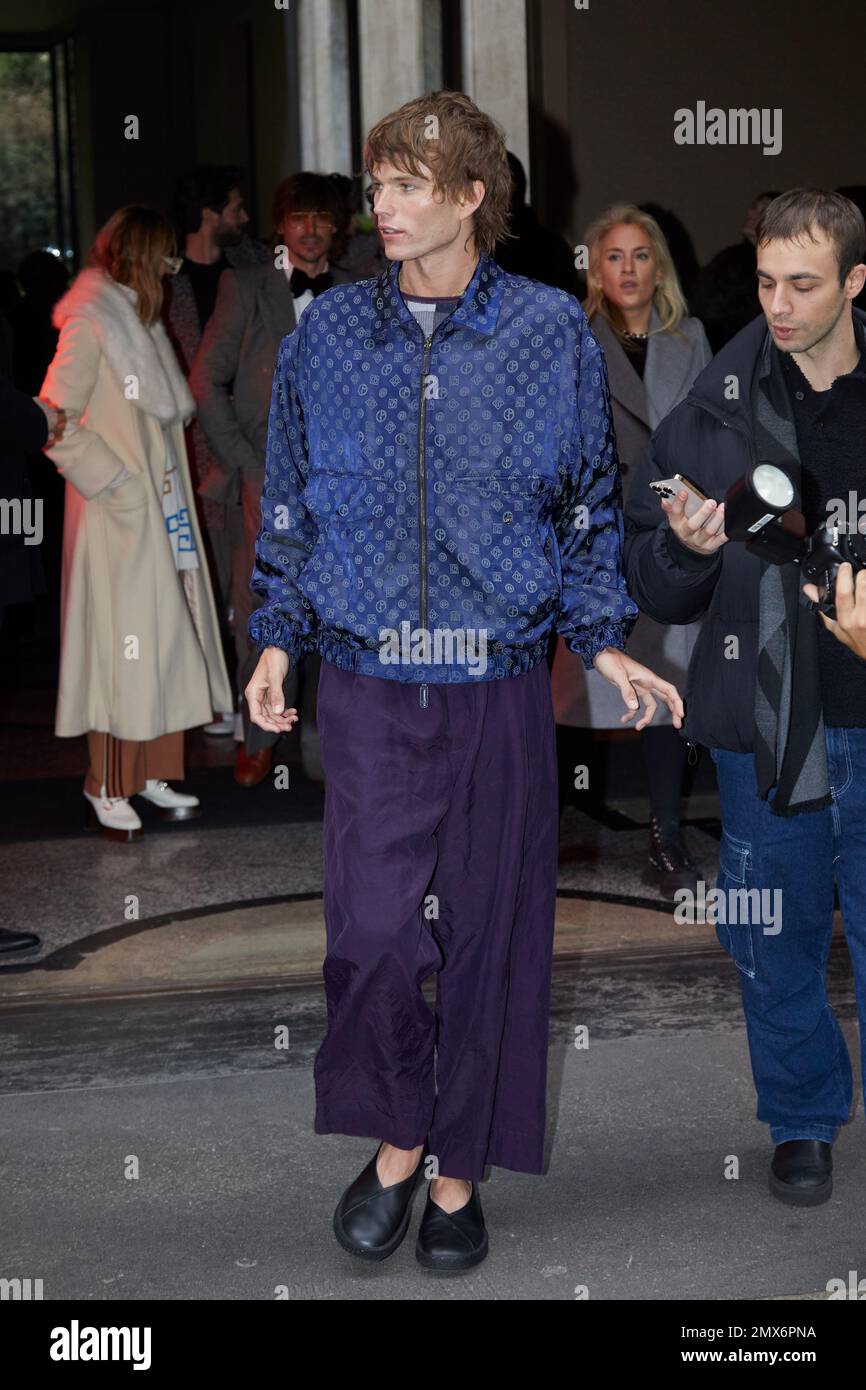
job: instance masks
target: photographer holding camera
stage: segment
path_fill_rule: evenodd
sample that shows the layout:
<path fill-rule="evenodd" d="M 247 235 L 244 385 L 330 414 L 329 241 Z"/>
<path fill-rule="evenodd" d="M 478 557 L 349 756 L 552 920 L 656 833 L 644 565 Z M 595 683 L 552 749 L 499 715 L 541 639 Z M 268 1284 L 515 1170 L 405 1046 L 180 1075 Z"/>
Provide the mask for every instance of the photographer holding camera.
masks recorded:
<path fill-rule="evenodd" d="M 860 658 L 866 662 L 866 569 L 859 570 L 855 579 L 850 562 L 846 562 L 839 570 L 836 581 L 835 594 L 836 620 L 831 620 L 825 613 L 820 614 L 826 629 Z M 813 584 L 806 584 L 803 589 L 806 596 L 812 600 L 819 599 L 819 588 Z"/>
<path fill-rule="evenodd" d="M 856 204 L 838 194 L 796 189 L 777 198 L 763 212 L 757 230 L 757 278 L 763 314 L 738 333 L 697 378 L 689 395 L 657 429 L 626 510 L 626 572 L 629 591 L 639 607 L 660 623 L 689 623 L 707 614 L 689 669 L 683 737 L 707 746 L 716 765 L 722 817 L 716 934 L 739 968 L 759 1119 L 768 1124 L 775 1149 L 769 1179 L 772 1194 L 791 1205 L 817 1205 L 832 1192 L 832 1143 L 850 1115 L 853 1093 L 852 1067 L 843 1034 L 827 999 L 825 975 L 834 918 L 834 872 L 855 974 L 862 1053 L 866 1051 L 866 759 L 866 581 L 846 564 L 837 571 L 835 621 L 815 612 L 816 586 L 805 587 L 798 563 L 771 563 L 757 543 L 727 545 L 725 497 L 731 514 L 738 481 L 767 465 L 790 478 L 810 534 L 866 479 L 866 315 L 851 306 L 866 281 L 866 228 Z M 709 499 L 687 517 L 688 490 L 673 482 L 661 518 L 650 486 L 684 472 Z M 770 927 L 742 906 L 765 900 L 762 889 L 775 892 L 783 913 Z"/>

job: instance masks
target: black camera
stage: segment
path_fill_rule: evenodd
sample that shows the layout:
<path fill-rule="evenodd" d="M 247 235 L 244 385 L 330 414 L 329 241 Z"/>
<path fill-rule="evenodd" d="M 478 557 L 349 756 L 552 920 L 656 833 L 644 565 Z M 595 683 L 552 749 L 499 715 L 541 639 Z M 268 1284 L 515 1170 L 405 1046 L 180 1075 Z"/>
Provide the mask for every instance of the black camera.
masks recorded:
<path fill-rule="evenodd" d="M 804 581 L 816 584 L 821 594 L 817 607 L 831 619 L 836 617 L 834 597 L 836 575 L 842 563 L 850 562 L 854 575 L 866 566 L 866 535 L 858 526 L 866 526 L 866 517 L 854 524 L 827 520 L 810 536 L 806 536 L 806 520 L 799 509 L 800 501 L 794 481 L 785 470 L 774 464 L 759 463 L 728 489 L 725 498 L 725 533 L 729 539 L 743 542 L 748 550 L 775 564 L 794 562 L 800 566 Z"/>

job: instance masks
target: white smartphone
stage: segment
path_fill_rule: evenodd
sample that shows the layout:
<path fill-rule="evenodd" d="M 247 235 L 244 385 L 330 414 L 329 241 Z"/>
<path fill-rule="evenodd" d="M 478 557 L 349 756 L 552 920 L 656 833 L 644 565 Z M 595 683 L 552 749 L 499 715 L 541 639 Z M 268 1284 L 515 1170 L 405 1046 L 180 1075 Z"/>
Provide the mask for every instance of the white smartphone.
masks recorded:
<path fill-rule="evenodd" d="M 671 478 L 651 481 L 649 485 L 659 496 L 671 500 L 675 499 L 679 491 L 685 490 L 688 494 L 684 507 L 684 515 L 690 519 L 708 499 L 707 497 L 695 483 L 684 475 L 678 473 Z"/>

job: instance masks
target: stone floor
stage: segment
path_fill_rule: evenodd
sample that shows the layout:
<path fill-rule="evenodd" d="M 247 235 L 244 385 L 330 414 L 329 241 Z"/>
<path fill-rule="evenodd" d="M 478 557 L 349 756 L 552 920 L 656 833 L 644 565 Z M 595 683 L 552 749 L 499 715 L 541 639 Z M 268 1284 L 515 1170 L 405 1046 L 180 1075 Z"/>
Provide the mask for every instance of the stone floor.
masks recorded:
<path fill-rule="evenodd" d="M 548 1171 L 542 1178 L 494 1168 L 481 1189 L 491 1246 L 487 1261 L 475 1271 L 444 1280 L 420 1270 L 412 1253 L 421 1200 L 408 1238 L 391 1260 L 368 1269 L 337 1248 L 329 1223 L 340 1192 L 376 1149 L 374 1140 L 312 1135 L 312 1058 L 324 1024 L 321 992 L 311 986 L 0 1006 L 4 1066 L 0 1110 L 3 1198 L 3 1276 L 43 1278 L 45 1299 L 272 1299 L 282 1286 L 292 1299 L 573 1300 L 582 1288 L 592 1300 L 825 1298 L 829 1280 L 863 1270 L 866 1187 L 862 1110 L 836 1143 L 836 1188 L 831 1202 L 809 1212 L 784 1207 L 767 1192 L 768 1139 L 757 1122 L 736 987 L 728 962 L 705 953 L 638 964 L 625 959 L 557 965 L 549 1072 Z M 834 993 L 852 1049 L 856 1046 L 850 987 L 841 961 L 834 963 Z M 274 1028 L 288 1025 L 289 1051 L 274 1049 Z M 589 1047 L 573 1047 L 575 1024 L 589 1027 Z M 734 1156 L 740 1176 L 724 1177 Z"/>
<path fill-rule="evenodd" d="M 812 1212 L 784 1208 L 768 1192 L 769 1135 L 757 1121 L 736 971 L 706 924 L 676 925 L 669 905 L 642 881 L 648 834 L 634 743 L 624 739 L 607 815 L 596 819 L 569 805 L 563 816 L 548 1082 L 547 1173 L 541 1178 L 494 1168 L 482 1188 L 492 1253 L 479 1270 L 441 1281 L 416 1266 L 412 1237 L 381 1267 L 359 1266 L 335 1244 L 329 1223 L 340 1192 L 374 1151 L 375 1140 L 313 1135 L 313 1060 L 324 1031 L 321 812 L 301 776 L 290 812 L 233 786 L 233 744 L 193 735 L 187 740 L 188 782 L 208 789 L 213 817 L 170 829 L 155 822 L 138 845 L 111 845 L 48 812 L 78 805 L 82 747 L 51 737 L 49 696 L 38 691 L 2 693 L 0 732 L 7 822 L 0 845 L 3 926 L 37 931 L 39 950 L 0 962 L 0 1140 L 3 1219 L 0 1277 L 43 1278 L 46 1299 L 272 1299 L 278 1287 L 295 1299 L 573 1300 L 584 1289 L 593 1300 L 825 1299 L 828 1281 L 866 1268 L 866 1170 L 862 1106 L 837 1140 L 834 1199 Z M 706 776 L 685 807 L 688 841 L 710 884 L 718 862 L 718 805 Z M 856 1059 L 856 1013 L 848 954 L 839 923 L 829 971 L 831 996 Z M 274 1047 L 278 1026 L 288 1027 L 288 1049 Z M 574 1046 L 581 1027 L 588 1029 L 589 1046 Z M 740 1176 L 724 1177 L 733 1156 Z"/>

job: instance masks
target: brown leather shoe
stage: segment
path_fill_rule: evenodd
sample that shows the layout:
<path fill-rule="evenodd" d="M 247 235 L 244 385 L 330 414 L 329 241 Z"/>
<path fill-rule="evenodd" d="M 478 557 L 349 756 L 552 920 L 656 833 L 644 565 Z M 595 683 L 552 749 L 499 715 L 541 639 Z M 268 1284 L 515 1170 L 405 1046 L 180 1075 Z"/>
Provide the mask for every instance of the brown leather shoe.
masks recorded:
<path fill-rule="evenodd" d="M 244 744 L 238 748 L 234 770 L 234 779 L 240 786 L 251 787 L 261 782 L 269 773 L 271 769 L 273 756 L 273 749 L 269 747 L 260 750 L 252 755 L 247 755 Z"/>

